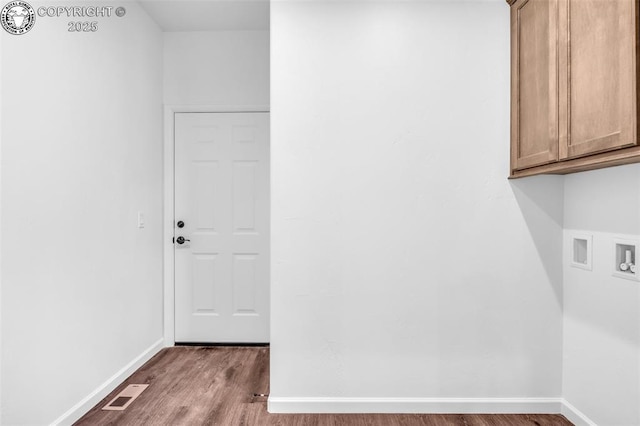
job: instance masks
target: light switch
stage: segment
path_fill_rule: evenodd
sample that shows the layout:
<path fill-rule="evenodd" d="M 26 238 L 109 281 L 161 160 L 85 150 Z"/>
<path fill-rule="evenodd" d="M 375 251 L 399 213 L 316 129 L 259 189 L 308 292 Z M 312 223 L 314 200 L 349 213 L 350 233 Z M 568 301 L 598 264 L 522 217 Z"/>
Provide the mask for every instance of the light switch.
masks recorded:
<path fill-rule="evenodd" d="M 137 214 L 137 220 L 138 228 L 144 228 L 145 223 L 144 220 L 145 220 L 143 211 L 142 213 L 140 210 Z"/>

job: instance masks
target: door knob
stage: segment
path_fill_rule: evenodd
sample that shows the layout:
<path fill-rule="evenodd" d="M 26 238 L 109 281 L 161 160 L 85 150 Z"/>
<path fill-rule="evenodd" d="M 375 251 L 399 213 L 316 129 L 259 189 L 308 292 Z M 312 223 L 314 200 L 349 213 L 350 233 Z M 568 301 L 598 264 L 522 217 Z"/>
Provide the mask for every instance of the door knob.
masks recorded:
<path fill-rule="evenodd" d="M 179 236 L 178 238 L 177 236 L 176 242 L 181 245 L 185 243 L 186 242 L 190 242 L 190 240 L 189 239 L 185 239 L 183 236 Z"/>

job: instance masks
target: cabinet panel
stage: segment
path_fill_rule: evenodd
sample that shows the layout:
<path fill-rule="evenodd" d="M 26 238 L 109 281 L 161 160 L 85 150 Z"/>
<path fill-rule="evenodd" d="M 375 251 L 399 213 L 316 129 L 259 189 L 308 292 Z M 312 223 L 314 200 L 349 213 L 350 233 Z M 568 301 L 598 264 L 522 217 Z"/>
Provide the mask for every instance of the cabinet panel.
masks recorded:
<path fill-rule="evenodd" d="M 560 0 L 560 73 L 566 80 L 561 81 L 560 88 L 561 121 L 560 158 L 567 159 L 634 145 L 637 141 L 636 132 L 636 105 L 635 32 L 636 6 L 634 0 Z"/>
<path fill-rule="evenodd" d="M 512 34 L 512 167 L 517 170 L 557 161 L 558 157 L 559 123 L 558 118 L 558 74 L 557 51 L 558 19 L 558 0 L 520 0 L 515 2 L 511 10 Z"/>

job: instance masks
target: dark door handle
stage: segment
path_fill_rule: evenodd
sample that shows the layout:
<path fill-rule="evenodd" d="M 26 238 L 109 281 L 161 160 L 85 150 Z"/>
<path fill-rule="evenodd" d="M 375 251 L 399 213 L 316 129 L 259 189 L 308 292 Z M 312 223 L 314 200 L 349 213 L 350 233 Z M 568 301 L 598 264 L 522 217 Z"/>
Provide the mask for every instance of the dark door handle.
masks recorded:
<path fill-rule="evenodd" d="M 179 236 L 178 238 L 177 236 L 176 242 L 181 245 L 185 243 L 186 242 L 190 242 L 190 240 L 189 239 L 185 239 L 183 236 Z"/>

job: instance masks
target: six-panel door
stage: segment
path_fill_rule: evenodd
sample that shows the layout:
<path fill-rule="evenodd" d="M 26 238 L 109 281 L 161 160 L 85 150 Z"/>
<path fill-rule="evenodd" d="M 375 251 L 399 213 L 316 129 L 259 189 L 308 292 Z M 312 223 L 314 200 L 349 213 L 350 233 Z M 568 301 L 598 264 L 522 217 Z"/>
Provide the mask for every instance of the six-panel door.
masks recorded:
<path fill-rule="evenodd" d="M 175 235 L 190 241 L 175 245 L 175 337 L 176 342 L 260 343 L 269 341 L 269 121 L 267 113 L 176 113 L 175 118 L 175 220 L 184 222 L 184 228 L 175 227 Z"/>

